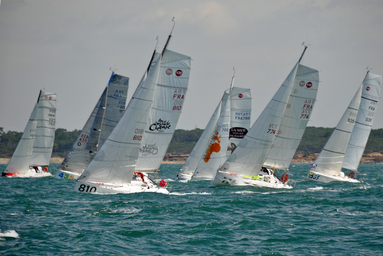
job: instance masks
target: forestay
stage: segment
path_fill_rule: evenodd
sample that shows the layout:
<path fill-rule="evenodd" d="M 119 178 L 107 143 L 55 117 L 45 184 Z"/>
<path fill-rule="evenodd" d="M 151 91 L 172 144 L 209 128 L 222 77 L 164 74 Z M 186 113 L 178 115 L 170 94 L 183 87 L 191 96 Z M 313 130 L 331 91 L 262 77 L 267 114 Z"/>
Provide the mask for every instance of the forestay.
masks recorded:
<path fill-rule="evenodd" d="M 150 69 L 148 75 L 143 78 L 137 88 L 122 117 L 102 147 L 80 177 L 78 181 L 106 183 L 119 185 L 128 184 L 131 182 L 139 151 L 144 130 L 147 125 L 148 118 L 153 101 L 156 87 L 160 63 L 162 61 L 158 60 L 154 67 Z"/>
<path fill-rule="evenodd" d="M 364 82 L 362 86 L 362 92 L 359 109 L 349 142 L 346 150 L 342 167 L 350 170 L 357 171 L 358 167 L 366 145 L 373 123 L 374 118 L 380 96 L 380 93 L 382 81 L 382 76 L 367 72 Z"/>
<path fill-rule="evenodd" d="M 298 147 L 311 115 L 316 99 L 318 88 L 319 78 L 319 74 L 317 70 L 299 64 L 295 78 L 293 81 L 293 87 L 285 110 L 280 124 L 276 133 L 275 139 L 267 156 L 267 158 L 263 165 L 267 167 L 284 170 L 288 170 L 290 164 Z"/>
<path fill-rule="evenodd" d="M 154 100 L 153 105 L 150 112 L 148 124 L 143 135 L 142 144 L 140 149 L 139 158 L 137 162 L 136 171 L 147 172 L 152 172 L 157 170 L 160 166 L 174 133 L 179 117 L 181 113 L 187 90 L 190 72 L 191 57 L 187 56 L 165 49 L 162 56 Z"/>
<path fill-rule="evenodd" d="M 53 148 L 55 134 L 56 114 L 56 94 L 48 92 L 41 90 L 37 103 L 33 112 L 30 121 L 37 121 L 36 128 L 36 136 L 34 142 L 33 148 L 33 152 L 30 161 L 30 166 L 47 166 L 49 165 Z"/>

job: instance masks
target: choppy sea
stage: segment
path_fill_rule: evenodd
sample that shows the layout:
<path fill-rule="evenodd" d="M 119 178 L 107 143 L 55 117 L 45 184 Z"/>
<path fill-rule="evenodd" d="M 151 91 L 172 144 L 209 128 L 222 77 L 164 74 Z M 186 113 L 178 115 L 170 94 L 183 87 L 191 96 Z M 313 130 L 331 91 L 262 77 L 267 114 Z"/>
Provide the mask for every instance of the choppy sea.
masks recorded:
<path fill-rule="evenodd" d="M 280 190 L 249 187 L 212 187 L 209 181 L 179 182 L 174 178 L 181 165 L 162 165 L 159 177 L 165 179 L 171 186 L 171 195 L 151 193 L 102 195 L 92 194 L 80 194 L 74 190 L 75 180 L 60 180 L 53 177 L 31 179 L 27 178 L 0 178 L 1 195 L 0 204 L 0 255 L 314 255 L 383 255 L 383 165 L 361 165 L 359 178 L 364 177 L 364 183 L 359 184 L 343 183 L 324 184 L 306 180 L 309 165 L 292 165 L 290 169 L 294 175 L 289 177 L 294 180 L 294 188 L 290 190 L 284 189 Z M 54 170 L 59 166 L 51 164 L 50 169 Z M 0 171 L 4 169 L 6 165 L 0 165 Z"/>

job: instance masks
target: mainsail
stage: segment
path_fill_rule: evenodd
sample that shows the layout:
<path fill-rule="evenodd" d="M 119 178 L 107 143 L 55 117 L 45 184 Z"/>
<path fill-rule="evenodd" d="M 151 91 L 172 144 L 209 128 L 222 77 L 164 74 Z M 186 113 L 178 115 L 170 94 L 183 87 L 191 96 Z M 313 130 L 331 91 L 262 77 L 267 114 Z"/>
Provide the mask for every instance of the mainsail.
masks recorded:
<path fill-rule="evenodd" d="M 84 170 L 101 147 L 116 125 L 124 112 L 128 88 L 129 78 L 112 73 L 111 77 L 107 86 L 104 90 L 95 107 L 74 144 L 62 164 L 62 169 L 79 174 Z"/>
<path fill-rule="evenodd" d="M 136 167 L 136 171 L 145 172 L 154 172 L 159 168 L 172 138 L 182 109 L 186 94 L 188 85 L 190 70 L 191 58 L 187 56 L 166 49 L 163 51 L 153 105 L 150 112 L 148 124 L 142 137 L 140 152 Z M 157 61 L 159 57 L 157 54 L 152 60 Z"/>
<path fill-rule="evenodd" d="M 288 170 L 290 164 L 298 147 L 312 112 L 316 98 L 318 89 L 319 75 L 317 70 L 299 64 L 295 76 L 291 93 L 274 141 L 263 165 L 267 167 L 283 170 Z"/>
<path fill-rule="evenodd" d="M 36 136 L 34 142 L 33 148 L 33 152 L 30 161 L 30 166 L 47 166 L 49 165 L 53 148 L 55 134 L 56 114 L 56 94 L 47 92 L 42 90 L 41 89 L 38 99 L 37 103 L 31 117 L 30 121 L 36 121 Z"/>
<path fill-rule="evenodd" d="M 357 171 L 364 150 L 372 127 L 376 109 L 377 109 L 378 101 L 380 97 L 380 93 L 382 81 L 382 76 L 367 72 L 365 80 L 362 87 L 362 95 L 359 109 L 358 114 L 356 118 L 355 124 L 351 135 L 345 155 L 343 163 L 343 167 L 350 170 Z"/>

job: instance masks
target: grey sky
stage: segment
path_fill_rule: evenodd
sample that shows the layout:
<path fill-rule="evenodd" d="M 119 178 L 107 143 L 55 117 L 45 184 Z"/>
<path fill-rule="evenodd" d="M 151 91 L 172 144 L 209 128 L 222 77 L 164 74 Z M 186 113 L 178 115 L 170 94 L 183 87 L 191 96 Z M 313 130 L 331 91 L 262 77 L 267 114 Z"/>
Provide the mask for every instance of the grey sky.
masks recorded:
<path fill-rule="evenodd" d="M 304 41 L 310 45 L 301 64 L 320 70 L 319 92 L 309 126 L 335 127 L 366 74 L 366 67 L 372 68 L 371 72 L 383 75 L 383 1 L 336 0 L 323 0 L 232 1 L 136 0 L 1 0 L 0 12 L 0 126 L 7 130 L 23 131 L 36 100 L 40 89 L 44 88 L 48 91 L 57 93 L 57 127 L 70 130 L 81 129 L 102 92 L 111 74 L 110 67 L 117 69 L 116 73 L 130 77 L 129 100 L 146 68 L 159 35 L 158 50 L 161 50 L 173 25 L 171 20 L 174 16 L 177 22 L 168 49 L 190 56 L 193 60 L 188 92 L 183 110 L 177 128 L 185 129 L 204 128 L 209 120 L 225 89 L 229 88 L 234 66 L 236 70 L 235 86 L 251 89 L 253 101 L 252 118 L 253 123 L 282 83 L 301 55 Z M 373 128 L 383 128 L 383 102 L 380 102 Z"/>

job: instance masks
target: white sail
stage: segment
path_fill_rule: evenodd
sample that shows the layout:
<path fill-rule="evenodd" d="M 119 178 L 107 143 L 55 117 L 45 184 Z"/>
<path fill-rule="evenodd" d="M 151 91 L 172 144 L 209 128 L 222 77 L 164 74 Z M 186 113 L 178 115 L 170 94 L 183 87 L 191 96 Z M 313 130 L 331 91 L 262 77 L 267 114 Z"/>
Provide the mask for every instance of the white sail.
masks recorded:
<path fill-rule="evenodd" d="M 244 138 L 250 127 L 251 97 L 250 90 L 236 87 L 230 88 L 226 103 L 223 104 L 223 108 L 215 130 L 211 133 L 211 137 L 204 154 L 201 159 L 193 175 L 193 179 L 213 179 L 218 168 L 226 161 L 228 157 L 236 148 L 239 142 Z"/>
<path fill-rule="evenodd" d="M 347 147 L 355 122 L 358 112 L 362 91 L 362 86 L 360 86 L 345 112 L 322 150 L 319 155 L 315 162 L 315 171 L 321 173 L 329 175 L 338 175 L 341 171 L 342 166 L 345 154 Z"/>
<path fill-rule="evenodd" d="M 185 163 L 178 173 L 179 178 L 183 178 L 179 175 L 183 175 L 189 176 L 186 178 L 190 178 L 194 173 L 203 155 L 206 150 L 207 146 L 216 126 L 222 110 L 223 101 L 224 103 L 228 97 L 228 93 L 225 92 L 213 114 L 204 130 L 192 151 L 187 159 Z"/>
<path fill-rule="evenodd" d="M 210 134 L 210 136 L 207 140 L 207 144 L 205 148 L 204 152 L 194 173 L 192 178 L 205 179 L 210 179 L 214 178 L 216 170 L 220 166 L 225 162 L 227 158 L 226 154 L 229 141 L 230 114 L 230 101 L 229 96 L 226 92 L 222 99 L 222 108 L 220 116 L 216 124 L 214 129 Z"/>
<path fill-rule="evenodd" d="M 241 88 L 237 87 L 233 87 L 230 91 L 230 118 L 229 143 L 227 149 L 227 158 L 233 152 L 239 143 L 245 136 L 249 130 L 251 125 L 251 96 L 250 89 Z"/>
<path fill-rule="evenodd" d="M 298 65 L 297 72 L 293 83 L 293 87 L 277 133 L 266 160 L 262 166 L 283 170 L 287 170 L 298 147 L 312 112 L 316 99 L 318 88 L 319 78 L 319 74 L 317 70 L 302 65 Z"/>
<path fill-rule="evenodd" d="M 15 174 L 24 174 L 28 172 L 29 168 L 30 159 L 32 154 L 34 141 L 35 140 L 36 130 L 37 121 L 33 121 L 29 120 L 22 136 L 4 172 L 4 173 Z"/>
<path fill-rule="evenodd" d="M 36 130 L 36 135 L 33 148 L 33 151 L 30 162 L 30 166 L 47 166 L 49 165 L 53 148 L 55 134 L 56 114 L 56 94 L 48 92 L 41 90 L 36 106 L 33 113 L 32 112 L 31 121 L 37 121 Z"/>
<path fill-rule="evenodd" d="M 154 67 L 149 70 L 149 74 L 142 79 L 126 109 L 120 120 L 102 147 L 77 181 L 121 185 L 131 183 L 141 144 L 142 137 L 147 124 L 150 111 L 153 101 L 157 82 L 160 63 L 159 59 Z"/>
<path fill-rule="evenodd" d="M 112 73 L 111 77 L 107 86 L 104 90 L 96 105 L 78 137 L 62 164 L 62 169 L 71 172 L 79 174 L 86 168 L 106 139 L 110 134 L 120 119 L 124 112 L 128 88 L 129 78 Z"/>
<path fill-rule="evenodd" d="M 364 82 L 362 86 L 362 92 L 359 109 L 356 119 L 354 127 L 352 131 L 350 139 L 346 150 L 342 167 L 353 171 L 357 171 L 358 167 L 366 145 L 372 126 L 380 95 L 381 86 L 382 82 L 382 76 L 367 72 Z"/>
<path fill-rule="evenodd" d="M 180 115 L 187 91 L 190 71 L 191 58 L 187 56 L 165 49 L 162 56 L 153 105 L 150 112 L 148 124 L 144 133 L 138 161 L 137 160 L 136 171 L 143 172 L 154 172 L 159 168 L 172 138 Z M 154 60 L 158 59 L 155 56 Z"/>
<path fill-rule="evenodd" d="M 259 172 L 264 162 L 274 140 L 280 125 L 282 117 L 288 102 L 299 64 L 297 63 L 287 78 L 263 111 L 244 138 L 219 170 L 223 172 L 229 172 L 238 175 L 258 175 Z"/>

